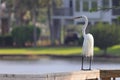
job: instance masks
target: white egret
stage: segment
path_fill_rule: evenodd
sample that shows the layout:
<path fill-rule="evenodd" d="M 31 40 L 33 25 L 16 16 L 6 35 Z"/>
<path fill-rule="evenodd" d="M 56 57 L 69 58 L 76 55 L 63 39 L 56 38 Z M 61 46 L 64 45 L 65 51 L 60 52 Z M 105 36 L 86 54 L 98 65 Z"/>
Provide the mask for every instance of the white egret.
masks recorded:
<path fill-rule="evenodd" d="M 88 33 L 86 34 L 85 30 L 86 30 L 88 23 L 88 18 L 87 17 L 83 15 L 84 16 L 76 17 L 73 19 L 83 18 L 85 21 L 85 23 L 82 28 L 82 32 L 84 40 L 83 42 L 82 51 L 82 64 L 81 69 L 84 70 L 83 66 L 84 64 L 84 58 L 87 57 L 90 59 L 89 68 L 90 71 L 91 69 L 91 65 L 94 53 L 94 39 L 92 35 L 93 34 Z"/>

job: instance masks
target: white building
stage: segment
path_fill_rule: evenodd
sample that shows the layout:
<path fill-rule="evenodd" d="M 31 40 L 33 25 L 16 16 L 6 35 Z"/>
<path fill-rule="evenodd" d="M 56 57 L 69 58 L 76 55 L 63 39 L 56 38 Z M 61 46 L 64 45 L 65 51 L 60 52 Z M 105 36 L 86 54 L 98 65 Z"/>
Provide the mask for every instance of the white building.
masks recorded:
<path fill-rule="evenodd" d="M 116 10 L 111 9 L 107 11 L 103 11 L 101 10 L 94 12 L 90 12 L 90 9 L 98 9 L 103 7 L 107 7 L 111 8 L 112 6 L 120 6 L 119 4 L 120 2 L 120 0 L 63 0 L 63 4 L 61 8 L 54 7 L 53 11 L 53 15 L 52 17 L 54 25 L 55 27 L 55 25 L 70 24 L 72 23 L 77 24 L 81 23 L 83 21 L 77 20 L 72 20 L 72 18 L 78 16 L 82 15 L 86 15 L 87 16 L 89 20 L 89 24 L 95 24 L 97 22 L 103 21 L 101 22 L 103 22 L 112 24 L 115 20 L 116 21 L 117 16 L 120 15 L 120 9 Z"/>

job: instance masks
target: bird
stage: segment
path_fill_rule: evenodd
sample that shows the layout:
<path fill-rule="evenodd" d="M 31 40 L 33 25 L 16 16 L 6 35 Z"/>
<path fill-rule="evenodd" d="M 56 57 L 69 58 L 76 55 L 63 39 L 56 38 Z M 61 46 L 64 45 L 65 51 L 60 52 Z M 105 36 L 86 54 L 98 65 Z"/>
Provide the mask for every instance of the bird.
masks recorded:
<path fill-rule="evenodd" d="M 87 16 L 83 15 L 82 15 L 78 17 L 73 18 L 76 19 L 77 19 L 81 18 L 85 20 L 85 23 L 82 27 L 82 32 L 84 40 L 83 42 L 82 51 L 82 63 L 81 70 L 91 70 L 91 66 L 94 54 L 94 38 L 92 34 L 90 33 L 86 33 L 86 29 L 88 25 L 88 20 Z M 87 69 L 82 68 L 84 67 L 84 60 L 85 56 L 87 58 L 89 58 L 89 68 Z"/>

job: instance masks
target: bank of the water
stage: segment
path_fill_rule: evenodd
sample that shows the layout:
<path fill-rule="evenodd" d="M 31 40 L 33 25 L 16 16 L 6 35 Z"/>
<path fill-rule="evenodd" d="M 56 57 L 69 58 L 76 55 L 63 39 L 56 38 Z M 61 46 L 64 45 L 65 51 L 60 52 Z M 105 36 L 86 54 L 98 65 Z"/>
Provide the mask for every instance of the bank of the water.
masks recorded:
<path fill-rule="evenodd" d="M 82 53 L 82 49 L 81 46 L 62 46 L 60 47 L 44 47 L 30 48 L 0 48 L 0 56 L 5 55 L 19 55 L 17 56 L 22 55 L 52 55 L 65 56 L 80 55 Z M 120 45 L 115 45 L 115 46 L 108 48 L 108 53 L 111 55 L 120 56 Z M 100 48 L 95 47 L 94 50 L 94 54 L 96 55 L 104 53 L 101 51 L 103 50 L 98 49 Z"/>
<path fill-rule="evenodd" d="M 80 61 L 81 61 L 81 57 L 83 56 L 79 55 L 68 55 L 70 56 L 62 55 L 0 55 L 0 59 L 3 60 L 39 60 L 44 58 L 47 59 L 45 58 L 54 59 L 67 60 Z M 109 56 L 111 55 L 105 56 L 95 55 L 93 58 L 93 62 L 97 61 L 100 62 L 112 62 L 112 63 L 116 62 L 120 62 L 120 57 L 118 56 Z"/>

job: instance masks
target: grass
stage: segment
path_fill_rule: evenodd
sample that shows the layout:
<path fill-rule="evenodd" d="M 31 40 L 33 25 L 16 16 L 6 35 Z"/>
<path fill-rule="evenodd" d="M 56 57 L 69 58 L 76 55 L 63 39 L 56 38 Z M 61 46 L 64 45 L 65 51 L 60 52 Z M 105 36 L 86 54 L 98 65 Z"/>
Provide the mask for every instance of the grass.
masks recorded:
<path fill-rule="evenodd" d="M 53 55 L 80 55 L 82 51 L 81 47 L 41 47 L 37 48 L 1 48 L 0 51 L 0 55 L 46 55 L 44 54 Z M 116 55 L 120 56 L 120 45 L 115 45 L 117 46 L 114 46 L 110 48 L 108 48 L 108 53 L 115 55 Z M 95 48 L 94 50 L 95 54 L 100 54 L 102 52 L 99 48 Z"/>
<path fill-rule="evenodd" d="M 26 54 L 38 55 L 42 54 L 42 55 L 46 54 L 53 55 L 67 55 L 80 54 L 81 52 L 81 48 L 79 47 L 43 47 L 45 48 L 41 47 L 39 48 L 6 48 L 0 49 L 0 54 L 3 55 L 1 54 L 10 55 L 17 55 L 24 54 L 28 55 Z"/>
<path fill-rule="evenodd" d="M 113 55 L 120 56 L 120 45 L 115 45 L 115 46 L 108 48 L 108 53 Z"/>

